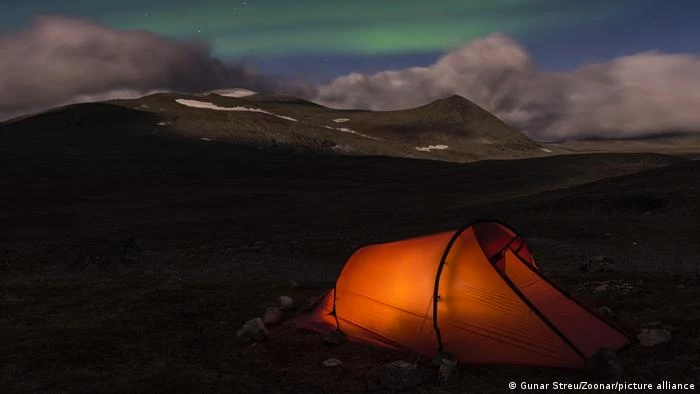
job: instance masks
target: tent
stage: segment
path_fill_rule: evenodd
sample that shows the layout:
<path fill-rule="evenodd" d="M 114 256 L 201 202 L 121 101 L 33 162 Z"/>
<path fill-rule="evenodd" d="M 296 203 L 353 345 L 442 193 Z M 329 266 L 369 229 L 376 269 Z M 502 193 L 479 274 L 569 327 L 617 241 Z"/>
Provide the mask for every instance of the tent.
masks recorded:
<path fill-rule="evenodd" d="M 619 351 L 633 343 L 633 339 L 575 300 L 543 277 L 526 242 L 510 227 L 498 221 L 482 220 L 465 226 L 457 230 L 392 242 L 364 246 L 353 253 L 346 263 L 333 288 L 327 292 L 312 311 L 293 320 L 295 326 L 322 333 L 340 330 L 352 341 L 432 357 L 444 352 L 459 362 L 559 367 L 577 369 L 584 368 L 586 360 L 603 347 Z"/>

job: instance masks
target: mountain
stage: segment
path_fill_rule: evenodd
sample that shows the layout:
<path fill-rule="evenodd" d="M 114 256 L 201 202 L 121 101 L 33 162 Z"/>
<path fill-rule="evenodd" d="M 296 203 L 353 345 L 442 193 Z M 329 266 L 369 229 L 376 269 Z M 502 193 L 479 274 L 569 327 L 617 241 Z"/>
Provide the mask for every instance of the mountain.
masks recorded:
<path fill-rule="evenodd" d="M 552 154 L 552 150 L 545 148 L 520 132 L 463 97 L 454 95 L 417 108 L 397 111 L 375 112 L 359 112 L 352 117 L 364 132 L 393 140 L 409 140 L 411 145 L 422 147 L 435 147 L 430 152 L 450 161 L 468 161 L 488 158 L 499 159 L 522 158 Z"/>
<path fill-rule="evenodd" d="M 686 160 L 666 166 L 661 166 L 618 176 L 608 177 L 593 182 L 532 195 L 516 202 L 509 202 L 509 209 L 528 209 L 545 213 L 555 212 L 559 214 L 589 216 L 593 214 L 602 214 L 621 217 L 628 215 L 645 217 L 647 224 L 657 217 L 674 218 L 678 219 L 673 230 L 677 230 L 684 225 L 692 225 L 693 229 L 687 236 L 693 239 L 700 229 L 700 221 L 691 218 L 700 216 L 700 160 Z M 673 231 L 669 229 L 661 231 Z"/>
<path fill-rule="evenodd" d="M 679 132 L 675 133 L 667 133 L 641 137 L 621 139 L 594 139 L 569 141 L 552 145 L 562 151 L 568 151 L 572 153 L 586 153 L 609 152 L 613 151 L 618 152 L 637 153 L 648 152 L 684 156 L 691 158 L 700 158 L 700 133 L 697 132 L 693 133 L 688 132 L 682 133 Z"/>
<path fill-rule="evenodd" d="M 6 142 L 12 140 L 16 143 L 54 145 L 63 140 L 74 147 L 92 141 L 99 145 L 132 145 L 135 139 L 153 144 L 174 139 L 191 142 L 215 144 L 224 143 L 261 150 L 334 154 L 402 157 L 464 162 L 488 159 L 507 159 L 545 156 L 553 153 L 464 98 L 456 95 L 415 109 L 381 112 L 331 109 L 297 97 L 259 94 L 238 89 L 231 89 L 194 95 L 159 93 L 131 100 L 126 99 L 70 105 L 0 124 Z"/>

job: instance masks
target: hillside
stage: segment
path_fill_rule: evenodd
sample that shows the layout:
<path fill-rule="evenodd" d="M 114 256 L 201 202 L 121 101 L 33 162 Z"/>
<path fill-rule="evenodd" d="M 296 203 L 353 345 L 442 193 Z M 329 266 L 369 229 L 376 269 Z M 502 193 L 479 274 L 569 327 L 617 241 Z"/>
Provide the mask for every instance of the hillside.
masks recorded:
<path fill-rule="evenodd" d="M 334 110 L 294 97 L 253 94 L 234 90 L 198 95 L 159 93 L 132 100 L 112 100 L 102 103 L 75 104 L 0 124 L 5 133 L 20 129 L 22 135 L 42 135 L 41 139 L 59 137 L 72 138 L 76 135 L 87 138 L 94 134 L 119 144 L 115 139 L 130 137 L 142 139 L 174 138 L 199 140 L 204 143 L 228 143 L 262 150 L 350 155 L 368 155 L 417 158 L 461 162 L 489 159 L 506 159 L 545 156 L 551 152 L 462 97 L 453 96 L 416 109 L 385 112 Z"/>
<path fill-rule="evenodd" d="M 556 144 L 550 144 L 550 146 L 561 151 L 575 153 L 618 152 L 636 153 L 647 152 L 652 152 L 664 154 L 684 156 L 691 158 L 700 158 L 700 133 L 670 133 L 644 137 L 621 139 L 605 139 L 569 141 Z"/>

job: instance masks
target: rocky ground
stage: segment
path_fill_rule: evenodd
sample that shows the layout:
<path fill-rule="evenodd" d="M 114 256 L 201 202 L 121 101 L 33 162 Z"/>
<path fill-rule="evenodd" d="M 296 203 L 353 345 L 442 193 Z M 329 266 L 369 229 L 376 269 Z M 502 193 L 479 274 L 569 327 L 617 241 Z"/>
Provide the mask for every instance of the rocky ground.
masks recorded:
<path fill-rule="evenodd" d="M 485 216 L 511 223 L 531 244 L 544 275 L 643 341 L 621 355 L 625 381 L 700 383 L 700 292 L 698 285 L 700 162 L 649 154 L 603 154 L 457 164 L 400 159 L 265 154 L 260 152 L 201 150 L 195 155 L 183 155 L 181 150 L 142 154 L 103 147 L 100 154 L 46 151 L 42 154 L 3 152 L 0 182 L 0 306 L 0 386 L 6 392 L 387 392 L 387 368 L 402 376 L 404 364 L 382 365 L 401 360 L 418 363 L 418 368 L 403 383 L 418 392 L 504 392 L 509 382 L 575 382 L 587 377 L 578 372 L 506 366 L 458 365 L 446 382 L 437 382 L 427 360 L 351 343 L 329 346 L 314 334 L 270 325 L 268 339 L 257 344 L 235 336 L 245 321 L 261 316 L 285 294 L 301 305 L 329 288 L 349 254 L 359 245 L 442 231 Z"/>

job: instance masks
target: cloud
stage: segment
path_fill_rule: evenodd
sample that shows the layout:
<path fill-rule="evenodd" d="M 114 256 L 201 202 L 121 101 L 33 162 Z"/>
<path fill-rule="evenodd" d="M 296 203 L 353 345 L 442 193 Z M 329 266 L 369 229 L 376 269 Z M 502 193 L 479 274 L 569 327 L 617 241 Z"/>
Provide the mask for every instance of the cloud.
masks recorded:
<path fill-rule="evenodd" d="M 260 75 L 239 64 L 226 63 L 212 56 L 211 49 L 206 43 L 194 41 L 179 41 L 143 31 L 115 30 L 102 25 L 83 20 L 58 16 L 41 16 L 35 18 L 28 29 L 0 34 L 0 120 L 10 117 L 73 102 L 136 97 L 156 91 L 199 92 L 216 88 L 240 87 L 262 92 L 313 95 L 315 89 L 308 84 Z"/>
<path fill-rule="evenodd" d="M 464 96 L 535 138 L 550 139 L 634 137 L 669 132 L 700 132 L 700 57 L 686 54 L 669 54 L 650 52 L 621 57 L 605 63 L 587 65 L 573 71 L 558 73 L 541 71 L 524 48 L 513 40 L 501 34 L 494 34 L 471 42 L 444 55 L 431 66 L 379 72 L 371 75 L 354 73 L 339 78 L 327 85 L 321 87 L 315 101 L 332 107 L 389 110 L 414 107 L 454 94 Z"/>
<path fill-rule="evenodd" d="M 238 87 L 261 92 L 298 95 L 332 107 L 386 110 L 415 107 L 453 94 L 464 96 L 535 138 L 547 139 L 631 137 L 668 132 L 700 132 L 700 57 L 686 54 L 642 53 L 618 58 L 605 63 L 587 65 L 570 72 L 555 73 L 541 71 L 523 47 L 505 35 L 495 34 L 476 40 L 445 54 L 431 66 L 386 71 L 370 75 L 352 73 L 318 88 L 308 83 L 260 74 L 241 64 L 226 63 L 212 55 L 211 48 L 204 42 L 175 40 L 144 31 L 117 30 L 84 20 L 57 16 L 40 16 L 26 29 L 0 34 L 0 120 L 74 102 L 137 97 L 157 91 L 198 92 L 214 89 Z"/>

